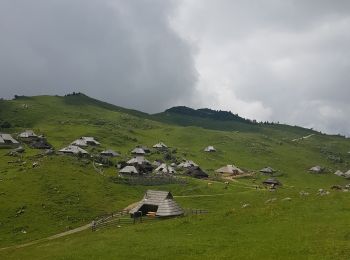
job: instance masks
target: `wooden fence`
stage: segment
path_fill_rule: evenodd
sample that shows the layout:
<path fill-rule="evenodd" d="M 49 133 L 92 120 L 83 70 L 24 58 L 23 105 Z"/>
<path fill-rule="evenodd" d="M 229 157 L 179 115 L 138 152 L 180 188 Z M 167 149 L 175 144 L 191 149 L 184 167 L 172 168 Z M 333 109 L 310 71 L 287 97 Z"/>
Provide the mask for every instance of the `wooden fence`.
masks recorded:
<path fill-rule="evenodd" d="M 185 209 L 185 215 L 194 215 L 205 214 L 209 213 L 209 211 L 204 209 Z"/>
<path fill-rule="evenodd" d="M 187 184 L 187 181 L 183 178 L 176 177 L 170 176 L 139 176 L 135 177 L 129 176 L 127 177 L 111 177 L 111 180 L 116 183 L 120 183 L 124 184 L 133 185 L 154 186 L 158 185 L 177 184 Z"/>
<path fill-rule="evenodd" d="M 121 212 L 116 212 L 106 215 L 105 215 L 98 219 L 93 221 L 91 227 L 91 231 L 96 231 L 101 229 L 123 225 L 128 225 L 140 223 L 145 223 L 157 220 L 161 219 L 160 218 L 155 216 L 150 217 L 146 216 L 142 216 L 142 214 L 135 214 L 132 216 L 126 211 L 119 211 Z M 185 209 L 184 211 L 184 215 L 187 216 L 205 214 L 209 213 L 209 211 L 204 209 Z"/>
<path fill-rule="evenodd" d="M 92 231 L 96 231 L 97 230 L 115 226 L 132 224 L 141 223 L 152 221 L 158 219 L 158 217 L 146 217 L 141 215 L 143 214 L 135 214 L 131 217 L 126 211 L 122 211 L 120 212 L 116 212 L 105 216 L 97 220 L 93 220 L 91 227 Z"/>

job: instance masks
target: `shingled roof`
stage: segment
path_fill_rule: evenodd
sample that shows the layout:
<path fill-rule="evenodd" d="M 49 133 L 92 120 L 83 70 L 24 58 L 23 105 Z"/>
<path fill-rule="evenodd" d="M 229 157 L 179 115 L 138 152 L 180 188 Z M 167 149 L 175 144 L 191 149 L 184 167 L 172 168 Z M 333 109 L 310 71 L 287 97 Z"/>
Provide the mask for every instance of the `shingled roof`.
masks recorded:
<path fill-rule="evenodd" d="M 29 138 L 38 137 L 34 132 L 33 130 L 26 130 L 18 135 L 20 136 L 18 137 L 23 138 Z"/>
<path fill-rule="evenodd" d="M 161 174 L 171 174 L 176 173 L 176 172 L 173 167 L 170 166 L 164 163 L 160 165 L 155 169 L 155 171 L 156 173 Z"/>
<path fill-rule="evenodd" d="M 120 156 L 121 155 L 113 150 L 109 149 L 104 151 L 103 150 L 100 154 L 103 156 L 114 157 Z"/>
<path fill-rule="evenodd" d="M 130 174 L 137 174 L 139 173 L 137 169 L 133 166 L 125 166 L 124 168 L 119 171 L 119 173 Z"/>
<path fill-rule="evenodd" d="M 146 152 L 145 153 L 144 149 L 137 147 L 130 152 L 133 154 L 140 155 L 144 155 Z"/>
<path fill-rule="evenodd" d="M 177 166 L 180 168 L 184 168 L 197 167 L 198 165 L 192 161 L 191 160 L 187 160 L 182 162 Z"/>
<path fill-rule="evenodd" d="M 142 156 L 137 156 L 133 158 L 128 161 L 127 160 L 127 164 L 131 165 L 138 164 L 138 165 L 145 164 L 150 164 L 150 162 Z"/>
<path fill-rule="evenodd" d="M 0 133 L 0 144 L 18 144 L 20 143 L 16 140 L 9 134 Z"/>
<path fill-rule="evenodd" d="M 216 170 L 215 172 L 219 173 L 223 173 L 235 175 L 243 174 L 244 172 L 240 169 L 234 165 L 228 165 L 223 167 L 222 167 Z"/>
<path fill-rule="evenodd" d="M 183 209 L 173 200 L 173 196 L 169 191 L 165 191 L 147 190 L 142 200 L 128 213 L 132 214 L 141 211 L 143 215 L 148 213 L 147 210 L 148 207 L 156 209 L 156 216 L 163 217 L 176 216 L 183 215 L 184 213 Z"/>
<path fill-rule="evenodd" d="M 162 142 L 160 142 L 158 143 L 154 145 L 153 144 L 153 148 L 154 148 L 163 149 L 161 148 L 165 149 L 169 147 Z"/>
<path fill-rule="evenodd" d="M 206 152 L 216 152 L 216 149 L 212 146 L 208 146 L 203 150 Z"/>
<path fill-rule="evenodd" d="M 88 152 L 81 148 L 77 146 L 73 145 L 70 145 L 66 147 L 61 149 L 61 150 L 58 151 L 62 153 L 75 154 L 88 154 Z"/>
<path fill-rule="evenodd" d="M 85 147 L 89 145 L 99 145 L 101 144 L 97 141 L 96 141 L 94 137 L 82 137 L 72 142 L 71 145 L 77 145 L 75 146 Z"/>
<path fill-rule="evenodd" d="M 203 171 L 200 167 L 196 166 L 191 166 L 193 167 L 188 168 L 184 174 L 187 175 L 191 176 L 195 178 L 201 179 L 204 178 L 208 178 L 209 176 L 208 174 Z"/>

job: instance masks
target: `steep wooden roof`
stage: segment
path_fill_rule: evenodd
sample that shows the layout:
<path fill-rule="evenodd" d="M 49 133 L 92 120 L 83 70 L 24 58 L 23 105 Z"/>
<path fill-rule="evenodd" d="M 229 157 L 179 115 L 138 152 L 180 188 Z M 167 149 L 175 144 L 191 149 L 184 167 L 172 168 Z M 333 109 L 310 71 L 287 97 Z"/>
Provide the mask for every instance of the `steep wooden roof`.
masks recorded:
<path fill-rule="evenodd" d="M 132 209 L 130 211 L 131 214 L 138 212 L 143 205 L 151 205 L 158 206 L 158 208 L 156 214 L 158 216 L 164 217 L 169 216 L 175 216 L 182 215 L 184 212 L 182 208 L 173 200 L 173 196 L 172 195 L 169 191 L 165 191 L 147 190 L 142 200 Z"/>

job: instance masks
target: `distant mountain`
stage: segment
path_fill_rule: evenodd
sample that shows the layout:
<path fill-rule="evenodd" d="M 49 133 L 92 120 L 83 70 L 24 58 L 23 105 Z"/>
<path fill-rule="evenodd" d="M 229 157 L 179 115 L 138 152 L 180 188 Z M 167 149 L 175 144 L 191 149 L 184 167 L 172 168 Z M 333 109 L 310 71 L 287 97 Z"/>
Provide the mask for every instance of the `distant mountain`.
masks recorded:
<path fill-rule="evenodd" d="M 266 134 L 273 132 L 282 136 L 284 131 L 300 135 L 316 133 L 316 131 L 297 126 L 290 126 L 288 125 L 270 122 L 258 122 L 254 120 L 247 119 L 240 116 L 229 111 L 214 110 L 206 108 L 199 109 L 195 109 L 184 106 L 177 106 L 168 109 L 161 113 L 155 114 L 151 117 L 155 120 L 166 123 L 184 126 L 196 126 L 208 129 L 224 131 L 258 132 Z"/>
<path fill-rule="evenodd" d="M 228 111 L 214 110 L 207 108 L 198 109 L 194 109 L 184 106 L 177 106 L 166 110 L 165 113 L 174 113 L 191 116 L 197 117 L 208 118 L 216 120 L 227 121 L 234 121 L 251 124 L 256 123 L 256 122 L 251 120 L 240 117 L 238 114 L 233 114 L 232 112 Z"/>
<path fill-rule="evenodd" d="M 15 96 L 14 100 L 25 102 L 38 99 L 38 103 L 47 103 L 47 106 L 51 105 L 59 100 L 68 106 L 81 107 L 95 107 L 132 115 L 137 117 L 174 125 L 185 126 L 195 126 L 207 129 L 223 131 L 237 131 L 276 135 L 282 137 L 286 135 L 286 132 L 300 136 L 311 134 L 317 132 L 310 129 L 294 126 L 269 122 L 257 122 L 254 120 L 244 118 L 229 111 L 214 110 L 207 108 L 195 109 L 184 106 L 178 106 L 170 108 L 161 113 L 151 115 L 144 112 L 131 109 L 128 109 L 104 102 L 90 97 L 82 93 L 73 93 L 62 96 L 39 96 L 35 97 Z M 25 121 L 22 117 L 21 122 L 27 121 L 26 125 L 30 126 L 34 122 L 34 118 L 28 117 Z M 21 124 L 17 123 L 14 117 L 10 123 L 15 123 L 16 126 Z M 3 101 L 2 106 L 8 106 Z M 0 118 L 0 123 L 4 121 L 4 120 Z M 39 116 L 36 120 L 40 120 Z"/>

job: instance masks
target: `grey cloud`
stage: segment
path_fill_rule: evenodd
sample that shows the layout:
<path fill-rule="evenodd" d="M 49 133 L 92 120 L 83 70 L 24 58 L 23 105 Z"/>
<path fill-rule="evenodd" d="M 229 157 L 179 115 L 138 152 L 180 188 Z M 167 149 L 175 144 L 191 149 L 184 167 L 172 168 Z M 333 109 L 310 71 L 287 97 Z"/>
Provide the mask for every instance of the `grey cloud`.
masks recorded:
<path fill-rule="evenodd" d="M 1 96 L 6 97 L 16 94 L 32 95 L 43 94 L 63 94 L 73 91 L 80 91 L 98 98 L 123 106 L 135 108 L 150 112 L 159 111 L 180 100 L 186 100 L 193 95 L 193 90 L 197 77 L 196 71 L 194 66 L 192 48 L 176 34 L 169 24 L 177 3 L 171 1 L 156 0 L 148 1 L 76 0 L 37 0 L 31 1 L 5 0 L 0 2 L 0 82 Z"/>
<path fill-rule="evenodd" d="M 350 75 L 350 1 L 316 0 L 303 1 L 295 0 L 238 1 L 223 0 L 213 1 L 191 0 L 145 0 L 133 1 L 111 0 L 2 0 L 0 4 L 0 96 L 8 97 L 14 94 L 36 95 L 41 94 L 63 94 L 73 91 L 80 91 L 100 99 L 123 106 L 153 112 L 178 104 L 225 109 L 258 119 L 271 120 L 311 127 L 329 132 L 350 134 L 350 125 L 347 121 L 350 108 L 348 103 Z"/>
<path fill-rule="evenodd" d="M 350 61 L 350 1 L 317 0 L 303 1 L 292 0 L 236 1 L 223 0 L 203 2 L 194 0 L 189 3 L 184 0 L 176 27 L 179 32 L 198 42 L 200 49 L 197 65 L 201 78 L 206 77 L 201 75 L 202 71 L 211 72 L 213 78 L 224 78 L 231 89 L 233 102 L 244 101 L 245 108 L 240 108 L 240 113 L 247 111 L 251 114 L 249 106 L 259 101 L 266 110 L 266 117 L 271 120 L 311 127 L 331 133 L 341 133 L 350 135 L 350 124 L 348 120 L 350 109 L 348 102 L 350 95 Z M 199 81 L 199 89 L 207 88 L 205 82 Z M 222 100 L 217 100 L 217 105 L 222 108 Z M 230 102 L 225 105 L 230 110 Z M 260 111 L 255 111 L 256 115 L 261 115 Z"/>

